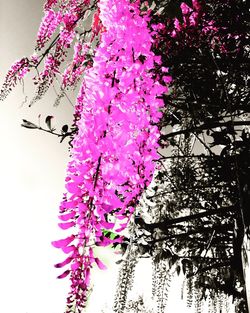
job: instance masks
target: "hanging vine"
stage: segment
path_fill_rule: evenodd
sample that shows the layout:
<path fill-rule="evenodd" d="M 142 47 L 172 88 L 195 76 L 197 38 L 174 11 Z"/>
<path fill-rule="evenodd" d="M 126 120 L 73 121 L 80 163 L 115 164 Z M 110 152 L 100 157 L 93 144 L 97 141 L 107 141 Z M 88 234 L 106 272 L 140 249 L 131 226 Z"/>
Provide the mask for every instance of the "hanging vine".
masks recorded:
<path fill-rule="evenodd" d="M 113 310 L 117 313 L 122 313 L 124 312 L 126 307 L 127 301 L 128 292 L 132 289 L 134 280 L 134 274 L 136 265 L 138 262 L 138 253 L 136 247 L 132 245 L 129 245 L 127 249 L 126 254 L 123 260 L 122 261 L 121 267 L 119 270 L 117 285 L 114 300 Z"/>

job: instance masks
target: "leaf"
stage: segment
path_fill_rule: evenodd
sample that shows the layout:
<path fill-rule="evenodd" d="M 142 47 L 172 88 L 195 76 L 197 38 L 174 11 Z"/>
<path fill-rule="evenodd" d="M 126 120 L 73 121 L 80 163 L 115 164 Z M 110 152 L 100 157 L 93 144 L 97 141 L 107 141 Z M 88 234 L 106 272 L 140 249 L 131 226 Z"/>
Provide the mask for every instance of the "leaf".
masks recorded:
<path fill-rule="evenodd" d="M 68 131 L 68 125 L 66 124 L 67 125 L 63 125 L 62 128 L 62 133 L 67 133 Z"/>
<path fill-rule="evenodd" d="M 180 265 L 179 264 L 176 268 L 177 275 L 179 276 L 181 269 Z"/>
<path fill-rule="evenodd" d="M 23 118 L 23 123 L 20 125 L 23 127 L 31 129 L 35 129 L 39 128 L 37 125 L 31 122 L 24 119 Z"/>
<path fill-rule="evenodd" d="M 112 240 L 113 240 L 118 237 L 120 236 L 115 233 L 104 229 L 102 231 L 104 236 L 105 236 L 111 239 Z"/>
<path fill-rule="evenodd" d="M 52 131 L 51 122 L 51 121 L 53 117 L 54 116 L 50 116 L 50 115 L 46 117 L 45 122 L 47 125 L 47 127 L 50 128 L 48 129 Z"/>
<path fill-rule="evenodd" d="M 112 232 L 111 231 L 110 238 L 110 239 L 114 240 L 115 239 L 119 237 L 120 236 L 116 234 Z"/>
<path fill-rule="evenodd" d="M 66 134 L 63 134 L 61 138 L 60 143 L 62 143 L 64 139 L 68 136 L 68 133 L 64 133 Z"/>
<path fill-rule="evenodd" d="M 211 146 L 220 145 L 227 145 L 231 143 L 231 141 L 229 137 L 228 138 L 227 134 L 225 130 L 223 131 L 215 131 L 209 136 L 213 137 L 213 141 L 214 140 L 211 145 Z"/>

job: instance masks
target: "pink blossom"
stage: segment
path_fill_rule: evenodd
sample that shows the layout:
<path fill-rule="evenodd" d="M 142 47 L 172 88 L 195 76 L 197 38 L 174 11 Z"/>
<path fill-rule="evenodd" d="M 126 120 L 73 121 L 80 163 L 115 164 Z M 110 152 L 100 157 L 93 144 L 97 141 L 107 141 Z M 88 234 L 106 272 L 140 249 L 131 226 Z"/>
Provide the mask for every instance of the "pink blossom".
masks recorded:
<path fill-rule="evenodd" d="M 66 271 L 62 273 L 62 274 L 57 277 L 59 279 L 60 279 L 64 278 L 68 276 L 70 272 L 70 270 L 66 270 Z"/>
<path fill-rule="evenodd" d="M 90 269 L 93 263 L 97 264 L 99 268 L 104 269 L 104 264 L 94 256 L 92 249 L 87 246 L 91 243 L 100 246 L 105 246 L 113 243 L 122 241 L 122 235 L 112 240 L 103 235 L 103 230 L 107 229 L 121 231 L 125 229 L 133 213 L 138 200 L 145 187 L 151 182 L 155 166 L 153 159 L 157 158 L 159 131 L 153 124 L 158 122 L 162 115 L 159 111 L 164 104 L 159 97 L 162 93 L 167 92 L 167 88 L 155 80 L 152 70 L 155 64 L 161 65 L 161 58 L 153 54 L 151 47 L 153 41 L 151 33 L 147 26 L 148 19 L 147 15 L 141 16 L 137 3 L 132 3 L 128 0 L 122 0 L 118 3 L 114 0 L 100 0 L 99 9 L 94 17 L 93 26 L 97 33 L 103 26 L 100 45 L 96 48 L 92 67 L 85 70 L 84 80 L 79 93 L 76 109 L 78 132 L 74 138 L 66 181 L 66 193 L 60 207 L 61 215 L 60 219 L 66 223 L 59 223 L 61 228 L 69 228 L 73 226 L 76 232 L 74 246 L 68 246 L 72 242 L 67 238 L 61 241 L 54 242 L 54 246 L 61 248 L 66 253 L 73 253 L 73 259 L 70 263 L 71 281 L 71 289 L 68 300 L 68 306 L 75 300 L 79 308 L 83 307 L 90 277 Z M 85 58 L 85 47 L 79 43 L 75 43 L 73 62 L 64 72 L 64 86 L 69 85 L 78 75 L 74 70 L 81 69 Z M 64 21 L 66 29 L 70 30 L 75 17 L 65 16 Z M 170 76 L 164 75 L 163 80 L 166 84 L 170 82 Z M 166 68 L 163 72 L 168 73 Z"/>
<path fill-rule="evenodd" d="M 0 92 L 0 99 L 4 99 L 12 89 L 17 83 L 19 81 L 30 71 L 31 64 L 29 59 L 27 58 L 20 58 L 22 59 L 16 61 L 11 67 L 9 71 L 7 72 L 4 83 Z"/>
<path fill-rule="evenodd" d="M 63 262 L 53 265 L 57 268 L 59 268 L 63 267 L 68 264 L 71 263 L 71 262 L 73 258 L 70 256 L 71 257 L 67 257 Z"/>
<path fill-rule="evenodd" d="M 60 12 L 56 12 L 50 9 L 46 11 L 45 10 L 45 15 L 41 23 L 37 36 L 37 41 L 36 50 L 38 50 L 42 49 L 47 41 L 51 38 L 57 27 L 61 22 L 62 20 L 62 16 Z"/>
<path fill-rule="evenodd" d="M 66 214 L 60 215 L 59 218 L 60 219 L 63 221 L 68 221 L 70 219 L 74 218 L 76 213 L 73 211 L 71 212 L 70 212 Z"/>
<path fill-rule="evenodd" d="M 97 265 L 99 268 L 99 269 L 103 270 L 107 268 L 104 263 L 103 264 L 99 258 L 95 258 L 95 261 Z"/>
<path fill-rule="evenodd" d="M 56 241 L 53 241 L 52 244 L 55 248 L 60 248 L 68 246 L 75 238 L 75 237 L 76 236 L 72 235 L 68 237 L 67 238 Z"/>
<path fill-rule="evenodd" d="M 60 228 L 66 230 L 64 229 L 68 229 L 74 226 L 75 226 L 75 222 L 74 221 L 70 221 L 72 222 L 60 223 L 58 225 Z"/>
<path fill-rule="evenodd" d="M 46 0 L 46 1 L 44 5 L 44 10 L 49 10 L 50 9 L 57 4 L 58 0 Z"/>

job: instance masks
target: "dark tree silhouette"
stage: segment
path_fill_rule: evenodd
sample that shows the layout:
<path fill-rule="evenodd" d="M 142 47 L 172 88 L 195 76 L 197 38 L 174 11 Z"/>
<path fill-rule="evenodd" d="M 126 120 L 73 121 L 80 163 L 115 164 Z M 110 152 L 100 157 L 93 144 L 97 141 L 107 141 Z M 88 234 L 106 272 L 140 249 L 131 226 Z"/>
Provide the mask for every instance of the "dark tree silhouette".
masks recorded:
<path fill-rule="evenodd" d="M 175 265 L 178 272 L 182 270 L 187 277 L 193 281 L 194 287 L 200 294 L 200 299 L 205 298 L 208 291 L 213 295 L 221 292 L 234 297 L 238 312 L 248 312 L 246 301 L 246 291 L 242 265 L 242 247 L 244 235 L 250 237 L 250 213 L 249 208 L 250 198 L 250 176 L 249 161 L 250 157 L 249 112 L 249 49 L 248 45 L 249 33 L 249 17 L 247 1 L 225 0 L 227 1 L 193 1 L 188 7 L 182 4 L 182 18 L 179 3 L 171 1 L 166 6 L 161 2 L 155 1 L 156 5 L 151 21 L 152 25 L 161 22 L 162 26 L 156 35 L 158 39 L 155 49 L 163 58 L 172 78 L 171 93 L 163 96 L 167 107 L 160 125 L 162 132 L 161 140 L 162 154 L 153 189 L 147 196 L 148 211 L 154 216 L 153 223 L 146 223 L 140 216 L 136 220 L 138 227 L 151 233 L 143 236 L 148 243 L 141 251 L 150 251 L 156 262 L 166 258 L 170 266 Z M 170 18 L 173 12 L 177 13 L 177 19 Z M 156 14 L 164 6 L 163 15 Z M 170 6 L 171 12 L 167 11 Z"/>

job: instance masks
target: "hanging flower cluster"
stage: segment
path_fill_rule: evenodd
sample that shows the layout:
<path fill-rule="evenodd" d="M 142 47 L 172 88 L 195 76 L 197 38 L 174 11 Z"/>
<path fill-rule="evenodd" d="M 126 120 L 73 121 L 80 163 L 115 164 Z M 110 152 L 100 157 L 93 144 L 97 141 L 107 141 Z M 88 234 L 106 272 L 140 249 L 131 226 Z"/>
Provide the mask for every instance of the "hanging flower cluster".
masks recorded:
<path fill-rule="evenodd" d="M 170 34 L 174 38 L 183 38 L 183 41 L 188 39 L 190 46 L 192 45 L 196 46 L 199 45 L 203 38 L 204 37 L 211 38 L 211 43 L 210 41 L 209 45 L 213 50 L 217 45 L 222 53 L 227 53 L 226 43 L 223 34 L 223 28 L 216 26 L 216 22 L 209 17 L 206 16 L 206 12 L 201 4 L 201 1 L 193 0 L 192 3 L 192 8 L 185 3 L 182 3 L 180 6 L 182 12 L 183 18 L 182 22 L 176 18 L 174 20 L 174 27 Z M 172 28 L 168 27 L 167 32 Z"/>
<path fill-rule="evenodd" d="M 186 3 L 182 2 L 180 6 L 183 16 L 183 23 L 179 23 L 181 22 L 176 18 L 174 20 L 175 30 L 173 34 L 171 35 L 176 36 L 176 31 L 179 32 L 183 29 L 184 29 L 190 26 L 197 26 L 200 15 L 199 13 L 201 12 L 200 9 L 201 9 L 200 5 L 198 1 L 193 1 L 193 9 L 189 7 Z"/>
<path fill-rule="evenodd" d="M 50 9 L 45 12 L 45 16 L 41 24 L 38 34 L 37 45 L 36 50 L 39 50 L 44 47 L 45 43 L 51 38 L 60 23 L 60 32 L 52 42 L 49 49 L 50 53 L 45 59 L 44 66 L 44 70 L 35 78 L 35 82 L 38 86 L 36 95 L 31 102 L 31 105 L 43 96 L 53 82 L 56 75 L 57 74 L 61 75 L 60 70 L 60 66 L 65 60 L 72 43 L 76 36 L 75 28 L 77 27 L 77 23 L 84 18 L 88 7 L 86 7 L 88 1 L 73 0 L 68 3 L 63 3 L 59 5 L 59 10 L 57 11 Z M 65 75 L 62 75 L 62 89 L 72 85 L 72 80 L 65 79 Z M 82 74 L 85 67 L 82 66 L 80 71 L 74 71 L 74 83 Z M 76 57 L 80 56 L 79 52 L 75 57 L 71 66 L 81 63 L 81 57 L 76 63 Z M 48 69 L 48 63 L 55 64 Z"/>
<path fill-rule="evenodd" d="M 0 92 L 0 100 L 1 100 L 5 99 L 8 94 L 16 84 L 18 80 L 22 80 L 25 75 L 25 74 L 29 72 L 31 67 L 38 61 L 34 59 L 29 60 L 29 59 L 25 57 L 18 60 L 12 65 L 10 69 L 6 75 L 4 83 Z"/>
<path fill-rule="evenodd" d="M 45 11 L 45 16 L 41 24 L 40 28 L 42 31 L 42 37 L 38 32 L 38 42 L 46 43 L 56 31 L 58 25 L 60 25 L 60 30 L 59 32 L 48 48 L 53 59 L 56 65 L 48 74 L 48 76 L 44 77 L 44 71 L 35 78 L 36 85 L 38 84 L 36 96 L 31 103 L 32 104 L 41 98 L 53 82 L 56 75 L 58 74 L 62 78 L 61 89 L 62 93 L 57 100 L 64 94 L 64 90 L 68 87 L 74 87 L 82 76 L 85 69 L 89 64 L 89 62 L 83 62 L 83 59 L 88 51 L 87 47 L 89 47 L 85 41 L 85 29 L 80 35 L 76 30 L 77 26 L 81 26 L 81 22 L 87 20 L 91 10 L 95 11 L 96 7 L 96 1 L 94 1 L 90 7 L 90 1 L 86 0 L 69 0 L 58 3 L 56 2 L 51 3 L 51 6 L 45 5 L 46 8 L 53 7 L 53 9 L 49 9 Z M 73 60 L 61 74 L 60 70 L 61 64 L 65 61 L 72 44 L 73 40 L 77 40 L 74 46 L 74 55 Z M 55 18 L 51 20 L 46 18 L 47 14 L 49 16 L 54 14 Z M 92 37 L 98 36 L 98 32 L 95 32 Z M 46 66 L 46 60 L 45 62 L 45 68 Z"/>
<path fill-rule="evenodd" d="M 65 70 L 62 76 L 62 84 L 63 88 L 66 88 L 66 86 L 74 86 L 79 79 L 83 73 L 88 63 L 88 60 L 86 60 L 86 53 L 87 53 L 89 49 L 89 45 L 84 43 L 78 42 L 76 42 L 74 46 L 74 54 L 72 62 L 69 65 Z"/>
<path fill-rule="evenodd" d="M 45 10 L 45 15 L 42 21 L 38 31 L 37 38 L 36 50 L 41 50 L 44 46 L 46 42 L 48 42 L 54 33 L 59 24 L 61 23 L 62 19 L 62 15 L 60 11 L 56 12 L 52 10 L 47 10 L 46 12 Z"/>
<path fill-rule="evenodd" d="M 15 63 L 8 73 L 2 94 L 7 95 L 10 89 L 33 67 L 38 68 L 43 60 L 44 67 L 34 80 L 37 85 L 37 93 L 31 104 L 41 98 L 53 82 L 56 75 L 62 78 L 62 90 L 68 87 L 75 86 L 85 72 L 84 80 L 80 90 L 75 108 L 75 121 L 78 131 L 73 141 L 73 147 L 66 177 L 66 192 L 60 207 L 60 228 L 74 233 L 64 239 L 53 242 L 54 246 L 63 250 L 68 256 L 63 262 L 56 264 L 58 268 L 69 266 L 58 278 L 70 276 L 71 288 L 67 301 L 67 313 L 80 309 L 86 304 L 88 288 L 90 283 L 90 270 L 94 263 L 101 269 L 106 268 L 94 254 L 93 246 L 104 246 L 114 243 L 122 243 L 123 237 L 116 234 L 125 229 L 143 190 L 150 184 L 155 166 L 153 160 L 157 159 L 159 132 L 156 125 L 161 117 L 159 110 L 164 104 L 160 96 L 167 91 L 166 85 L 172 80 L 167 74 L 167 68 L 161 66 L 161 58 L 153 53 L 151 49 L 153 42 L 152 35 L 147 27 L 149 20 L 147 13 L 142 14 L 139 8 L 140 2 L 127 0 L 100 0 L 97 7 L 97 1 L 80 0 L 56 1 L 48 0 L 45 4 L 45 15 L 39 29 L 36 50 L 42 55 L 34 55 L 29 58 L 23 58 Z M 73 59 L 61 74 L 61 67 L 73 42 L 74 46 Z M 88 30 L 78 31 L 85 26 L 81 23 L 92 22 L 92 28 Z M 113 236 L 107 235 L 115 232 Z"/>
<path fill-rule="evenodd" d="M 69 263 L 69 268 L 58 277 L 62 278 L 70 274 L 71 284 L 71 290 L 67 300 L 68 312 L 76 308 L 81 309 L 85 305 L 90 278 L 90 269 L 95 262 L 101 268 L 105 268 L 100 260 L 94 256 L 92 246 L 98 245 L 105 246 L 114 242 L 122 242 L 122 236 L 111 239 L 104 235 L 106 230 L 113 230 L 118 232 L 126 228 L 129 219 L 142 192 L 150 184 L 155 166 L 153 160 L 157 158 L 157 153 L 159 134 L 158 128 L 154 124 L 158 122 L 161 116 L 159 110 L 163 105 L 163 101 L 158 97 L 168 90 L 165 86 L 161 85 L 154 70 L 155 65 L 161 63 L 160 59 L 151 52 L 152 38 L 147 26 L 148 18 L 140 15 L 138 5 L 127 0 L 101 0 L 99 4 L 100 18 L 106 31 L 102 33 L 101 42 L 95 53 L 93 66 L 85 72 L 85 78 L 78 99 L 77 111 L 81 106 L 81 117 L 77 123 L 78 133 L 73 141 L 72 158 L 68 165 L 66 184 L 67 191 L 60 207 L 60 218 L 63 222 L 58 225 L 63 229 L 75 228 L 75 234 L 53 243 L 55 247 L 60 248 L 69 255 L 64 262 L 55 265 L 60 268 Z"/>
<path fill-rule="evenodd" d="M 67 72 L 63 66 L 73 42 L 75 41 L 75 48 L 85 43 L 84 50 L 88 55 L 92 54 L 85 48 L 88 47 L 93 50 L 90 44 L 98 37 L 102 27 L 99 17 L 99 12 L 97 11 L 97 0 L 92 1 L 90 5 L 90 0 L 71 0 L 63 1 L 49 0 L 44 4 L 45 14 L 39 28 L 35 50 L 38 55 L 36 57 L 36 62 L 34 62 L 34 57 L 20 59 L 14 64 L 6 75 L 6 79 L 2 87 L 0 94 L 0 99 L 5 99 L 11 90 L 24 76 L 30 69 L 35 68 L 38 74 L 33 78 L 35 86 L 37 85 L 36 95 L 32 100 L 30 105 L 42 98 L 47 91 L 57 75 L 59 80 L 61 79 L 61 90 L 63 91 L 68 87 L 74 87 L 82 76 L 85 68 L 92 64 L 89 56 L 88 62 L 82 63 L 82 53 L 76 53 L 73 62 L 68 67 L 73 69 L 72 73 L 69 69 Z M 87 24 L 91 23 L 92 18 L 93 30 L 87 30 L 83 27 L 83 23 Z M 56 64 L 48 69 L 48 63 L 52 63 Z M 43 62 L 44 67 L 40 73 L 39 68 Z M 81 28 L 82 32 L 78 33 Z M 92 17 L 91 12 L 94 13 Z"/>

